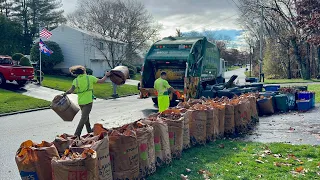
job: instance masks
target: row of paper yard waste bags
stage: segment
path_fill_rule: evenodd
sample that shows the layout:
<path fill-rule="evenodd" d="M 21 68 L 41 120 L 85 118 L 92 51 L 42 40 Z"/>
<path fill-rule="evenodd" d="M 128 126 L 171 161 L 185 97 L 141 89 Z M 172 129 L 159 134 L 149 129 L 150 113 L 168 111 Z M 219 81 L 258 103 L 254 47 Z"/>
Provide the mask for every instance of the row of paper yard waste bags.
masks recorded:
<path fill-rule="evenodd" d="M 173 159 L 181 159 L 183 151 L 197 145 L 203 145 L 217 139 L 247 132 L 249 128 L 255 124 L 258 120 L 257 99 L 257 94 L 246 94 L 241 96 L 230 99 L 226 98 L 208 99 L 198 99 L 180 103 L 177 107 L 168 110 L 160 114 L 152 114 L 147 118 L 116 128 L 108 129 L 99 124 L 94 124 L 93 133 L 77 138 L 74 136 L 65 134 L 56 137 L 52 143 L 43 141 L 40 145 L 29 140 L 22 143 L 15 156 L 16 162 L 22 179 L 31 178 L 38 180 L 109 180 L 142 179 L 154 173 L 156 169 L 170 164 Z"/>

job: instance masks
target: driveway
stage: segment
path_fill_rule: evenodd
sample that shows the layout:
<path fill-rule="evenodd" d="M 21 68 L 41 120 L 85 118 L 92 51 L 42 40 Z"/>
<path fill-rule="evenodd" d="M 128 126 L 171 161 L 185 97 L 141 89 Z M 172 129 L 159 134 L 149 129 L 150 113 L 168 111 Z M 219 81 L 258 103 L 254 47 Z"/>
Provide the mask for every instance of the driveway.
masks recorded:
<path fill-rule="evenodd" d="M 225 72 L 225 76 L 226 82 L 234 75 L 237 75 L 238 77 L 235 81 L 235 83 L 241 84 L 245 84 L 245 79 L 246 77 L 244 73 L 245 73 L 245 68 L 241 68 L 234 70 Z"/>

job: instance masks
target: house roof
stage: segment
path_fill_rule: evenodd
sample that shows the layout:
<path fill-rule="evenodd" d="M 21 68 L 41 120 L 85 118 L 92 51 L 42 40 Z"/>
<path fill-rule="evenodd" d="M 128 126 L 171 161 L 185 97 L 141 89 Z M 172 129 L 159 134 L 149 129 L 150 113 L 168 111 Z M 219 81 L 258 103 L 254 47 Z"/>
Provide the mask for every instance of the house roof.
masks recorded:
<path fill-rule="evenodd" d="M 52 31 L 54 36 L 54 31 L 59 28 L 63 27 L 65 28 L 69 28 L 79 32 L 83 33 L 92 37 L 95 38 L 106 41 L 115 42 L 121 44 L 128 44 L 124 42 L 116 39 L 113 39 L 109 37 L 105 37 L 100 34 L 93 32 L 88 31 L 81 29 L 73 27 L 72 27 L 68 25 L 62 24 L 64 25 L 61 25 L 51 31 L 51 33 Z M 39 42 L 39 38 L 38 38 L 33 41 L 35 42 Z"/>
<path fill-rule="evenodd" d="M 78 28 L 67 25 L 60 25 L 62 26 L 73 29 L 77 31 L 81 32 L 90 36 L 94 36 L 93 37 L 101 39 L 107 41 L 114 41 L 114 42 L 126 44 L 125 42 L 112 38 L 103 36 L 101 34 L 93 32 L 88 31 Z"/>

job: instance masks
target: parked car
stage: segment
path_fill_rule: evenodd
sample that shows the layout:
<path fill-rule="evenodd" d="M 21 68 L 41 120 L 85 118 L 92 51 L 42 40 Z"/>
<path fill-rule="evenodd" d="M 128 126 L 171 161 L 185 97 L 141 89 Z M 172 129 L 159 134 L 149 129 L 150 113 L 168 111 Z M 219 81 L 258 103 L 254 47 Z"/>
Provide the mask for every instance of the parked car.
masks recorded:
<path fill-rule="evenodd" d="M 0 55 L 0 86 L 6 84 L 6 81 L 11 81 L 11 82 L 15 81 L 17 82 L 19 86 L 23 86 L 29 81 L 34 79 L 34 68 L 32 67 L 22 66 L 18 65 L 14 65 L 12 58 L 10 56 L 6 56 Z"/>

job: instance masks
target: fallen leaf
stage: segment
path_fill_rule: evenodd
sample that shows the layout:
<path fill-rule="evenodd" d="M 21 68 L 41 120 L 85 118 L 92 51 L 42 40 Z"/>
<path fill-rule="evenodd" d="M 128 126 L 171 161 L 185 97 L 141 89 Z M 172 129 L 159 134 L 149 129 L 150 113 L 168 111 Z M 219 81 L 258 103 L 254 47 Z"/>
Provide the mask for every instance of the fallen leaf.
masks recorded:
<path fill-rule="evenodd" d="M 273 154 L 274 157 L 279 158 L 283 156 L 280 154 Z"/>
<path fill-rule="evenodd" d="M 264 162 L 258 159 L 254 160 L 258 163 L 264 164 Z"/>
<path fill-rule="evenodd" d="M 186 172 L 189 173 L 191 172 L 191 169 L 186 168 Z"/>
<path fill-rule="evenodd" d="M 238 176 L 236 177 L 240 179 L 241 177 L 242 176 Z"/>
<path fill-rule="evenodd" d="M 202 169 L 197 172 L 200 174 L 204 174 L 205 172 L 205 170 L 202 170 Z"/>
<path fill-rule="evenodd" d="M 264 153 L 268 155 L 271 155 L 271 151 L 269 150 L 265 150 Z"/>
<path fill-rule="evenodd" d="M 295 171 L 299 173 L 303 172 L 304 168 L 301 166 L 296 168 L 295 167 Z"/>
<path fill-rule="evenodd" d="M 258 160 L 262 160 L 262 157 L 259 157 Z"/>
<path fill-rule="evenodd" d="M 224 148 L 224 144 L 220 144 L 219 147 L 219 148 L 223 149 Z"/>
<path fill-rule="evenodd" d="M 290 131 L 294 131 L 295 129 L 291 127 L 289 129 Z"/>
<path fill-rule="evenodd" d="M 260 175 L 257 176 L 257 178 L 262 178 L 264 176 L 260 174 Z"/>
<path fill-rule="evenodd" d="M 296 155 L 290 154 L 288 156 L 289 160 L 291 158 L 295 160 L 298 159 L 294 156 Z"/>
<path fill-rule="evenodd" d="M 183 174 L 181 174 L 181 180 L 188 180 L 188 176 L 187 176 Z"/>
<path fill-rule="evenodd" d="M 275 162 L 274 161 L 274 166 L 281 167 L 281 163 Z"/>
<path fill-rule="evenodd" d="M 320 176 L 320 172 L 317 172 L 317 175 Z"/>
<path fill-rule="evenodd" d="M 237 165 L 240 165 L 238 166 L 242 165 L 242 162 L 237 162 Z"/>

